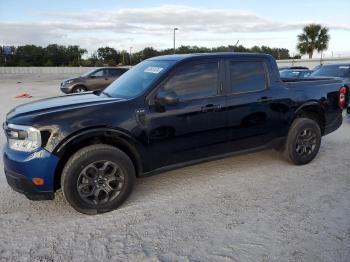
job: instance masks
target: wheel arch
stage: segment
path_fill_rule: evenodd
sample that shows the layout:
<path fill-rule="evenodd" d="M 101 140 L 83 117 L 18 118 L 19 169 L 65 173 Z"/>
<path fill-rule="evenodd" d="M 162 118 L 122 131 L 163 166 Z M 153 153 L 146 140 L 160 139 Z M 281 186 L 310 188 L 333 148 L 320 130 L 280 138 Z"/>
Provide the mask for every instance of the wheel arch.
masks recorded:
<path fill-rule="evenodd" d="M 294 120 L 301 117 L 309 118 L 317 122 L 321 130 L 321 134 L 323 135 L 325 131 L 326 123 L 325 111 L 319 103 L 315 101 L 311 101 L 311 102 L 306 103 L 296 109 L 290 123 L 290 126 Z"/>
<path fill-rule="evenodd" d="M 112 129 L 106 128 L 94 128 L 94 129 L 82 131 L 71 136 L 55 148 L 53 152 L 54 154 L 59 156 L 60 159 L 55 170 L 54 175 L 54 189 L 56 190 L 60 188 L 60 182 L 62 171 L 66 163 L 71 156 L 80 149 L 90 145 L 97 144 L 106 144 L 114 146 L 123 151 L 131 160 L 135 168 L 135 172 L 138 177 L 143 174 L 144 167 L 143 164 L 144 162 L 142 157 L 141 148 L 133 138 L 120 131 Z"/>

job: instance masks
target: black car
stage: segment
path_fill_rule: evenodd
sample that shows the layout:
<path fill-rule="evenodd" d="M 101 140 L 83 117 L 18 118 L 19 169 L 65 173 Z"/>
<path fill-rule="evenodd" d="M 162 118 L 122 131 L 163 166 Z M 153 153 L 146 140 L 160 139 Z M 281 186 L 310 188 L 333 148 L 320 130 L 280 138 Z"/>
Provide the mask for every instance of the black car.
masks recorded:
<path fill-rule="evenodd" d="M 213 53 L 164 56 L 148 59 L 135 66 L 101 92 L 91 92 L 51 98 L 18 106 L 7 114 L 4 128 L 8 142 L 4 150 L 4 167 L 8 183 L 15 190 L 34 200 L 53 199 L 55 191 L 61 188 L 66 199 L 79 212 L 93 214 L 110 211 L 121 205 L 132 191 L 136 177 L 160 172 L 174 168 L 244 152 L 273 148 L 279 148 L 292 163 L 299 165 L 307 164 L 315 158 L 321 145 L 321 137 L 335 131 L 342 123 L 342 111 L 347 101 L 348 89 L 337 79 L 281 80 L 275 60 L 271 55 L 238 53 Z"/>
<path fill-rule="evenodd" d="M 325 64 L 320 67 L 311 74 L 311 77 L 334 77 L 341 78 L 348 87 L 350 87 L 350 64 L 348 63 L 342 63 L 340 64 Z"/>
<path fill-rule="evenodd" d="M 296 69 L 309 70 L 309 68 L 304 66 L 284 66 L 277 68 L 280 70 L 278 71 L 287 70 L 292 70 Z"/>
<path fill-rule="evenodd" d="M 341 79 L 346 87 L 350 88 L 350 63 L 341 63 L 339 64 L 327 64 L 323 65 L 320 67 L 309 76 L 311 77 L 335 77 Z M 350 114 L 350 103 L 349 103 L 347 111 L 348 114 Z"/>
<path fill-rule="evenodd" d="M 284 70 L 280 70 L 280 77 L 283 78 L 306 78 L 310 76 L 313 71 L 312 70 L 304 69 L 286 69 Z"/>

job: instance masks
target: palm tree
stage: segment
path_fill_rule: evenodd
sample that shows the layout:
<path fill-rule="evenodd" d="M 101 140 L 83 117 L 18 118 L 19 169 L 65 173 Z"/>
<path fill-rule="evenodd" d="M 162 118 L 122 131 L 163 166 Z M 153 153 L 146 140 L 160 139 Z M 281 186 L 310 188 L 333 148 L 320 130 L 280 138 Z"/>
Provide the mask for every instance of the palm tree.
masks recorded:
<path fill-rule="evenodd" d="M 321 52 L 327 49 L 330 38 L 330 36 L 328 33 L 328 28 L 322 26 L 318 24 L 309 24 L 303 28 L 303 33 L 299 35 L 298 36 L 298 41 L 297 48 L 300 52 L 302 54 L 308 54 L 310 59 L 311 59 L 315 50 L 319 52 Z"/>

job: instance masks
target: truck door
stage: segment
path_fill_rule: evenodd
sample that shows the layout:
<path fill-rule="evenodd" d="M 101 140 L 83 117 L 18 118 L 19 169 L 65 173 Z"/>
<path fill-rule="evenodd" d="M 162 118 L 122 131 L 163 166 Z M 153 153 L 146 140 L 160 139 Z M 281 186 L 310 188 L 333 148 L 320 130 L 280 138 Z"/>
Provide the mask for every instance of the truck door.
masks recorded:
<path fill-rule="evenodd" d="M 219 146 L 227 141 L 225 98 L 221 88 L 223 77 L 223 70 L 221 71 L 219 66 L 224 64 L 218 60 L 212 60 L 186 64 L 177 69 L 161 84 L 159 89 L 155 92 L 154 97 L 161 92 L 171 92 L 178 97 L 178 103 L 174 105 L 157 106 L 151 103 L 147 117 L 149 122 L 147 133 L 149 144 L 149 148 L 153 155 L 154 162 L 152 167 L 158 167 L 196 159 L 205 157 L 215 153 Z"/>
<path fill-rule="evenodd" d="M 269 80 L 268 68 L 263 60 L 227 60 L 226 65 L 227 95 L 228 128 L 230 145 L 234 151 L 238 151 L 261 146 L 271 141 L 278 136 L 278 130 L 281 128 L 280 111 L 279 107 L 274 106 L 275 100 L 274 93 L 271 89 L 271 84 Z"/>

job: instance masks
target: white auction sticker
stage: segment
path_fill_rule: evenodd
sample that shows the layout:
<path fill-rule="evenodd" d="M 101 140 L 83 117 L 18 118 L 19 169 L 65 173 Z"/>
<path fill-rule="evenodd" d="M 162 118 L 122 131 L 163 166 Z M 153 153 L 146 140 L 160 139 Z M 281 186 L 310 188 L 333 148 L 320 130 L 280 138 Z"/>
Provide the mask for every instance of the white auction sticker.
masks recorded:
<path fill-rule="evenodd" d="M 149 73 L 157 74 L 163 70 L 163 68 L 159 67 L 147 67 L 144 71 L 144 72 Z"/>

